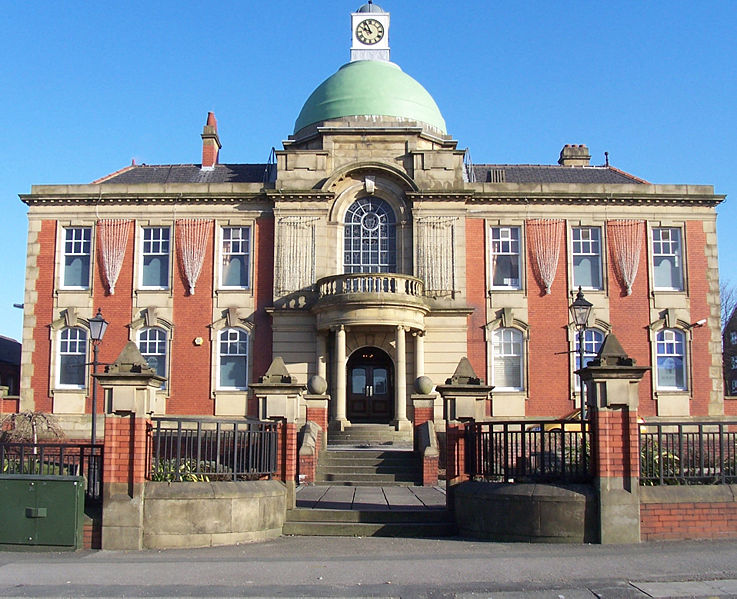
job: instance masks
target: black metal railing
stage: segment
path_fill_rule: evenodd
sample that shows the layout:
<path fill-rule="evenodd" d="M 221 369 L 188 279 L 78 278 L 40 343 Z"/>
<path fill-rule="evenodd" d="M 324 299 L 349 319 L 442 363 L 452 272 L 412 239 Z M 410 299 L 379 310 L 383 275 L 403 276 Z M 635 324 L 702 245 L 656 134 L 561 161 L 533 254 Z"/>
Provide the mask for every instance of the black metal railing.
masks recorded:
<path fill-rule="evenodd" d="M 471 423 L 466 429 L 466 469 L 471 478 L 499 482 L 586 482 L 592 479 L 589 424 L 582 427 L 581 422 L 559 421 L 510 421 L 504 422 Z"/>
<path fill-rule="evenodd" d="M 226 480 L 252 480 L 273 476 L 277 471 L 278 423 L 247 419 L 224 419 L 173 417 L 153 417 L 152 444 L 152 454 L 150 476 L 153 481 L 203 481 Z"/>
<path fill-rule="evenodd" d="M 1 442 L 0 447 L 0 474 L 21 474 L 63 476 L 69 475 L 84 476 L 86 483 L 86 498 L 90 500 L 100 500 L 102 496 L 103 458 L 103 446 L 86 444 Z"/>
<path fill-rule="evenodd" d="M 702 421 L 645 423 L 640 425 L 640 485 L 689 484 L 737 484 L 737 421 L 710 422 Z"/>

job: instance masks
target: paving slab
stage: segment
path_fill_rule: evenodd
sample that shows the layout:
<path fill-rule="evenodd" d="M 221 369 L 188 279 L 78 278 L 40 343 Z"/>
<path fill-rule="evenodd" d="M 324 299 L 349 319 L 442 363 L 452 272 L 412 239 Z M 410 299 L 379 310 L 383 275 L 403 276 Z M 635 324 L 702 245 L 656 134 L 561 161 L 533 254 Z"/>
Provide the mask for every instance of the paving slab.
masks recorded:
<path fill-rule="evenodd" d="M 727 579 L 723 580 L 697 581 L 667 582 L 633 582 L 631 584 L 651 597 L 655 598 L 698 597 L 733 597 L 737 596 L 737 580 L 733 579 Z"/>
<path fill-rule="evenodd" d="M 446 495 L 445 490 L 440 487 L 434 486 L 436 487 L 409 487 L 409 489 L 423 504 L 428 509 L 446 509 Z"/>
<path fill-rule="evenodd" d="M 355 488 L 344 486 L 330 486 L 322 497 L 313 507 L 320 509 L 352 509 Z"/>
<path fill-rule="evenodd" d="M 382 487 L 387 503 L 392 511 L 411 510 L 424 509 L 425 505 L 420 500 L 408 487 Z"/>
<path fill-rule="evenodd" d="M 352 508 L 354 510 L 388 511 L 389 507 L 387 503 L 386 498 L 381 487 L 356 487 L 356 491 Z"/>

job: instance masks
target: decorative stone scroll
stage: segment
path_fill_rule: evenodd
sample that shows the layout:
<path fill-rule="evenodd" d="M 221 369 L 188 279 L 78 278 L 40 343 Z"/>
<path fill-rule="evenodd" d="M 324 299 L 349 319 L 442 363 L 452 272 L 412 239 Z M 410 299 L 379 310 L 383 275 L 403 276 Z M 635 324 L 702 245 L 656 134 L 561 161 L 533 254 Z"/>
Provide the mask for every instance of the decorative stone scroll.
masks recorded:
<path fill-rule="evenodd" d="M 455 228 L 457 217 L 451 216 L 427 216 L 418 218 L 416 222 L 417 250 L 417 276 L 424 281 L 426 294 L 434 296 L 452 296 L 455 291 Z"/>
<path fill-rule="evenodd" d="M 631 295 L 633 285 L 637 275 L 641 249 L 643 244 L 645 222 L 637 220 L 619 220 L 606 222 L 610 241 L 609 249 L 616 274 L 624 288 L 627 296 Z"/>
<path fill-rule="evenodd" d="M 115 286 L 120 273 L 125 253 L 130 227 L 132 220 L 128 219 L 102 219 L 97 221 L 97 232 L 99 251 L 99 259 L 104 281 L 110 295 L 114 295 Z"/>
<path fill-rule="evenodd" d="M 276 263 L 275 274 L 275 290 L 277 295 L 283 295 L 309 287 L 315 282 L 315 223 L 320 217 L 294 216 L 286 216 L 278 219 Z"/>
<path fill-rule="evenodd" d="M 564 221 L 560 219 L 540 219 L 536 220 L 528 220 L 526 224 L 530 254 L 534 273 L 538 281 L 544 288 L 546 294 L 550 294 L 552 285 L 556 275 L 559 258 L 561 241 L 564 225 Z"/>
<path fill-rule="evenodd" d="M 182 273 L 188 286 L 190 296 L 194 295 L 196 283 L 199 277 L 203 263 L 212 220 L 178 219 L 176 223 L 180 265 Z"/>

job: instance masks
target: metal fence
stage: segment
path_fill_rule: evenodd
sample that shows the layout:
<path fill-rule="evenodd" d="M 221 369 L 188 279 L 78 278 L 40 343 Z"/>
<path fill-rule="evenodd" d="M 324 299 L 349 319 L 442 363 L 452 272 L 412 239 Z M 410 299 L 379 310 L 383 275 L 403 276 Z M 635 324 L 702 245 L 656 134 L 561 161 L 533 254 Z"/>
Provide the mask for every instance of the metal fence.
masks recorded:
<path fill-rule="evenodd" d="M 466 427 L 466 461 L 467 471 L 472 478 L 500 482 L 584 482 L 592 479 L 589 426 L 579 422 L 547 421 L 521 421 L 473 423 Z"/>
<path fill-rule="evenodd" d="M 86 483 L 86 498 L 92 500 L 100 500 L 102 496 L 103 454 L 103 445 L 56 443 L 36 443 L 2 442 L 0 446 L 0 474 L 28 474 L 58 476 L 84 476 Z"/>
<path fill-rule="evenodd" d="M 737 421 L 711 422 L 676 422 L 648 423 L 640 425 L 640 484 L 645 485 L 686 484 L 730 484 L 737 483 Z"/>
<path fill-rule="evenodd" d="M 151 480 L 166 481 L 251 480 L 273 476 L 277 471 L 278 423 L 247 419 L 214 419 L 178 417 L 153 417 L 151 470 L 150 474 Z"/>

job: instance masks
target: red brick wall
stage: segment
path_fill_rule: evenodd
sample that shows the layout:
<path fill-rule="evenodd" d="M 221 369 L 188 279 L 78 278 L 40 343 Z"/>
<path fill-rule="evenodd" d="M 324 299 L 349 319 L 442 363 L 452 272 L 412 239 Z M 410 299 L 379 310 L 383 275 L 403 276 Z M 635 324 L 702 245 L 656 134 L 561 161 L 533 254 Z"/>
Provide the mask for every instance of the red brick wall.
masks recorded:
<path fill-rule="evenodd" d="M 706 245 L 706 236 L 703 230 L 703 224 L 699 221 L 686 221 L 686 241 L 688 276 L 688 288 L 690 300 L 690 311 L 691 321 L 695 322 L 708 317 L 710 312 L 707 302 L 708 284 L 706 279 L 707 269 L 707 263 L 704 249 Z M 712 382 L 709 375 L 709 369 L 711 365 L 711 355 L 709 351 L 710 328 L 693 328 L 691 352 L 692 360 L 692 400 L 690 406 L 690 414 L 696 416 L 708 416 L 708 405 Z"/>
<path fill-rule="evenodd" d="M 446 478 L 447 484 L 457 484 L 468 480 L 468 475 L 465 466 L 465 425 L 460 422 L 457 426 L 451 425 L 446 429 Z"/>
<path fill-rule="evenodd" d="M 614 266 L 614 258 L 610 251 L 608 263 L 609 297 L 610 303 L 609 314 L 613 332 L 628 355 L 636 360 L 637 366 L 651 366 L 650 344 L 648 326 L 650 322 L 649 299 L 649 282 L 647 240 L 644 229 L 643 223 L 643 241 L 641 245 L 637 276 L 632 287 L 632 294 L 628 296 L 617 278 Z M 651 371 L 647 371 L 639 384 L 639 412 L 642 417 L 654 416 L 656 412 L 656 404 L 652 397 Z M 611 240 L 611 231 L 607 237 Z"/>
<path fill-rule="evenodd" d="M 319 408 L 306 408 L 306 420 L 315 422 L 320 426 L 323 431 L 327 431 L 328 427 L 328 416 L 327 409 Z"/>
<path fill-rule="evenodd" d="M 430 407 L 415 407 L 414 410 L 414 414 L 413 421 L 415 428 L 416 428 L 422 425 L 426 422 L 434 419 L 434 408 Z"/>
<path fill-rule="evenodd" d="M 279 438 L 277 456 L 277 477 L 284 482 L 291 481 L 295 481 L 297 477 L 298 466 L 297 429 L 295 423 L 286 423 L 282 420 L 278 425 L 278 432 Z"/>
<path fill-rule="evenodd" d="M 254 246 L 255 250 L 254 294 L 255 298 L 255 325 L 253 345 L 253 372 L 250 378 L 254 382 L 266 372 L 272 361 L 272 348 L 273 342 L 271 316 L 265 312 L 265 308 L 273 304 L 274 233 L 274 219 L 272 214 L 264 214 L 256 221 Z M 258 411 L 256 399 L 250 398 L 247 410 L 249 415 L 256 416 Z"/>
<path fill-rule="evenodd" d="M 573 410 L 573 404 L 570 400 L 569 368 L 571 367 L 566 326 L 569 319 L 569 306 L 570 302 L 567 291 L 566 233 L 561 236 L 560 247 L 560 257 L 557 271 L 550 294 L 546 294 L 534 274 L 531 251 L 528 245 L 527 266 L 528 308 L 530 332 L 528 347 L 529 378 L 528 382 L 529 396 L 527 411 L 528 416 L 562 416 Z"/>
<path fill-rule="evenodd" d="M 133 269 L 135 229 L 134 223 L 130 223 L 125 253 L 114 295 L 109 294 L 102 275 L 101 254 L 98 246 L 95 252 L 97 258 L 93 270 L 93 313 L 100 307 L 103 317 L 110 323 L 103 339 L 99 346 L 99 361 L 104 364 L 114 362 L 129 340 L 129 330 L 128 326 L 131 321 L 132 307 Z M 102 390 L 98 385 L 98 395 L 97 410 L 98 414 L 105 412 Z M 86 413 L 91 413 L 91 399 L 88 395 L 86 409 Z M 97 369 L 99 373 L 104 371 L 104 366 Z"/>
<path fill-rule="evenodd" d="M 484 327 L 487 323 L 486 308 L 486 258 L 484 220 L 467 218 L 465 223 L 466 229 L 466 279 L 467 305 L 475 310 L 468 318 L 467 343 L 467 350 L 468 358 L 477 376 L 485 381 L 487 377 L 487 369 L 486 344 L 484 336 Z"/>
<path fill-rule="evenodd" d="M 189 289 L 181 269 L 179 245 L 177 241 L 177 259 L 174 265 L 175 270 L 173 286 L 173 317 L 175 328 L 172 345 L 170 395 L 167 405 L 167 414 L 191 414 L 210 415 L 214 414 L 214 402 L 210 399 L 211 389 L 211 343 L 209 326 L 212 320 L 213 290 L 214 283 L 213 258 L 215 240 L 214 223 L 210 223 L 207 246 L 200 275 L 197 281 L 194 295 L 189 295 Z M 202 346 L 196 346 L 193 340 L 200 336 L 203 340 Z"/>
<path fill-rule="evenodd" d="M 32 355 L 33 369 L 31 384 L 34 391 L 35 410 L 48 412 L 52 411 L 52 401 L 49 393 L 50 383 L 49 378 L 50 374 L 51 344 L 49 336 L 49 326 L 53 319 L 53 303 L 55 268 L 56 232 L 56 221 L 45 220 L 41 224 L 41 230 L 38 234 L 38 253 L 37 262 L 38 274 L 36 283 L 37 301 L 34 310 L 36 325 L 33 332 L 34 348 Z"/>
<path fill-rule="evenodd" d="M 641 504 L 640 509 L 641 531 L 641 541 L 649 541 L 699 539 L 737 539 L 737 502 L 716 502 L 714 503 L 670 503 Z"/>

